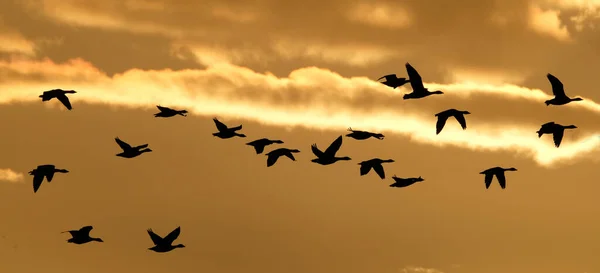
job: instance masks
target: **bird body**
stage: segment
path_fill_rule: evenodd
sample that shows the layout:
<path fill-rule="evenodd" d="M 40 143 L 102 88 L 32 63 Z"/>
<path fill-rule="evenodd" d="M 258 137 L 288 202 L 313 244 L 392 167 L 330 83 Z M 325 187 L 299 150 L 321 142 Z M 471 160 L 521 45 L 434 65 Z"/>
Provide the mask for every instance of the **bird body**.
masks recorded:
<path fill-rule="evenodd" d="M 351 131 L 351 133 L 347 134 L 346 137 L 350 137 L 355 139 L 358 140 L 363 140 L 367 139 L 371 137 L 376 138 L 380 140 L 382 140 L 384 139 L 384 135 L 379 133 L 374 133 L 366 131 L 354 130 L 352 128 L 348 128 L 348 131 Z"/>
<path fill-rule="evenodd" d="M 217 118 L 213 118 L 213 120 L 219 132 L 215 133 L 213 133 L 213 135 L 222 139 L 226 139 L 231 138 L 236 136 L 241 137 L 246 137 L 246 135 L 239 133 L 237 133 L 237 131 L 242 129 L 242 125 L 241 125 L 234 127 L 227 127 L 224 123 L 220 122 Z"/>
<path fill-rule="evenodd" d="M 283 144 L 284 142 L 280 140 L 271 140 L 266 138 L 262 138 L 250 142 L 245 144 L 254 147 L 256 154 L 261 154 L 264 150 L 265 146 L 277 143 L 278 144 Z"/>
<path fill-rule="evenodd" d="M 297 153 L 301 152 L 297 149 L 280 148 L 275 150 L 274 150 L 266 154 L 267 158 L 267 167 L 274 165 L 281 156 L 285 156 L 287 157 L 293 161 L 295 161 L 295 159 L 293 155 L 293 153 Z"/>
<path fill-rule="evenodd" d="M 564 105 L 573 101 L 582 101 L 583 99 L 578 97 L 574 98 L 570 98 L 566 95 L 563 84 L 562 83 L 559 79 L 552 75 L 548 73 L 547 77 L 551 84 L 554 97 L 554 98 L 545 101 L 546 106 L 553 105 Z"/>
<path fill-rule="evenodd" d="M 417 182 L 421 182 L 425 180 L 420 176 L 417 178 L 400 178 L 395 175 L 392 177 L 395 182 L 389 186 L 392 187 L 406 187 L 411 185 Z"/>
<path fill-rule="evenodd" d="M 381 77 L 376 81 L 378 81 L 384 78 L 385 78 L 385 81 L 381 83 L 394 89 L 398 87 L 402 86 L 407 83 L 411 81 L 405 78 L 398 78 L 396 74 L 390 74 Z"/>
<path fill-rule="evenodd" d="M 517 171 L 517 169 L 512 167 L 510 168 L 495 167 L 488 169 L 481 172 L 479 173 L 485 175 L 484 181 L 485 180 L 486 189 L 488 189 L 491 184 L 494 175 L 496 176 L 499 183 L 502 189 L 506 189 L 506 184 L 505 171 Z"/>
<path fill-rule="evenodd" d="M 151 230 L 153 229 L 148 229 L 147 231 L 151 239 L 155 245 L 147 249 L 160 253 L 168 252 L 177 248 L 182 248 L 186 247 L 182 244 L 172 245 L 173 242 L 177 239 L 180 234 L 180 227 L 178 227 L 163 238 L 158 235 Z"/>
<path fill-rule="evenodd" d="M 369 160 L 358 163 L 361 167 L 360 168 L 360 174 L 361 176 L 365 175 L 370 172 L 371 169 L 373 169 L 381 179 L 385 179 L 385 174 L 384 169 L 382 165 L 382 163 L 387 163 L 396 162 L 392 159 L 383 160 L 379 158 L 374 158 Z"/>
<path fill-rule="evenodd" d="M 115 155 L 120 157 L 127 158 L 133 158 L 138 156 L 146 152 L 152 152 L 151 148 L 147 148 L 149 144 L 145 144 L 133 147 L 129 144 L 121 140 L 117 137 L 116 136 L 115 140 L 120 147 L 123 151 L 123 152 Z"/>
<path fill-rule="evenodd" d="M 72 110 L 72 107 L 70 102 L 66 94 L 73 94 L 77 92 L 73 90 L 51 89 L 53 90 L 45 91 L 38 97 L 42 98 L 42 101 L 48 101 L 54 98 L 58 99 L 68 110 Z"/>
<path fill-rule="evenodd" d="M 327 149 L 324 152 L 320 151 L 315 143 L 311 147 L 313 153 L 317 158 L 311 160 L 312 162 L 323 165 L 329 165 L 334 163 L 340 160 L 351 160 L 351 158 L 346 156 L 342 157 L 336 157 L 336 154 L 340 148 L 342 144 L 342 136 L 340 135 L 337 139 L 333 141 Z"/>
<path fill-rule="evenodd" d="M 172 117 L 176 115 L 187 116 L 188 111 L 186 110 L 177 110 L 166 107 L 165 107 L 158 105 L 157 104 L 157 108 L 161 111 L 160 112 L 153 115 L 156 117 Z"/>
<path fill-rule="evenodd" d="M 94 228 L 91 226 L 84 226 L 78 230 L 74 230 L 66 231 L 64 232 L 69 232 L 71 235 L 73 237 L 67 240 L 68 243 L 79 244 L 83 244 L 94 241 L 99 242 L 103 242 L 102 238 L 98 238 L 90 237 L 89 233 Z"/>
<path fill-rule="evenodd" d="M 436 91 L 430 91 L 424 87 L 421 76 L 419 74 L 416 69 L 415 69 L 408 63 L 405 64 L 410 81 L 411 86 L 412 88 L 412 92 L 404 95 L 402 99 L 417 99 L 426 97 L 435 94 L 443 94 L 443 92 L 438 90 Z"/>
<path fill-rule="evenodd" d="M 557 148 L 559 147 L 562 141 L 564 134 L 564 130 L 567 129 L 573 129 L 578 128 L 574 125 L 570 125 L 564 126 L 553 122 L 550 122 L 543 124 L 539 130 L 535 132 L 537 133 L 539 138 L 544 134 L 552 134 L 554 143 Z"/>
<path fill-rule="evenodd" d="M 47 164 L 49 165 L 41 165 L 37 166 L 37 168 L 29 172 L 30 175 L 33 175 L 33 187 L 34 193 L 36 193 L 41 185 L 43 181 L 44 177 L 46 177 L 47 181 L 47 182 L 51 182 L 55 173 L 59 172 L 60 173 L 68 173 L 69 171 L 65 169 L 58 169 L 53 165 Z"/>
<path fill-rule="evenodd" d="M 462 111 L 454 109 L 449 109 L 433 115 L 437 117 L 436 130 L 436 135 L 440 133 L 443 129 L 445 125 L 448 118 L 452 116 L 453 117 L 458 121 L 461 126 L 462 129 L 465 130 L 467 126 L 466 125 L 466 121 L 464 115 L 469 114 L 471 113 L 467 111 Z"/>

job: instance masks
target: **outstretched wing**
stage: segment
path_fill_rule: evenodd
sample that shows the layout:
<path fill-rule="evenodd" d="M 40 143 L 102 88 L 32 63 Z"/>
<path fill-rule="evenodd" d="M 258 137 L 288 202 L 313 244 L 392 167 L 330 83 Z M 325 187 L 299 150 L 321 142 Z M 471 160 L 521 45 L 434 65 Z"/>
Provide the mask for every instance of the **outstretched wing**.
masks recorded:
<path fill-rule="evenodd" d="M 506 182 L 505 173 L 502 171 L 496 173 L 496 176 L 500 185 L 502 189 L 505 189 L 506 185 Z"/>
<path fill-rule="evenodd" d="M 322 157 L 324 153 L 318 149 L 317 145 L 316 144 L 312 144 L 311 147 L 312 152 L 319 158 L 321 158 Z"/>
<path fill-rule="evenodd" d="M 396 78 L 396 74 L 388 74 L 390 75 L 386 75 L 379 78 L 378 81 L 384 78 L 387 80 L 385 81 L 390 81 L 395 79 Z"/>
<path fill-rule="evenodd" d="M 564 92 L 564 87 L 562 83 L 559 79 L 552 75 L 548 73 L 547 76 L 547 77 L 550 82 L 552 86 L 552 91 L 555 97 L 557 98 L 562 97 L 566 97 L 565 90 Z"/>
<path fill-rule="evenodd" d="M 40 172 L 36 172 L 34 173 L 33 182 L 33 187 L 34 193 L 37 192 L 43 181 L 44 177 L 44 175 L 39 173 Z"/>
<path fill-rule="evenodd" d="M 267 162 L 267 167 L 269 167 L 275 164 L 277 161 L 280 155 L 275 153 L 272 153 L 268 155 Z"/>
<path fill-rule="evenodd" d="M 385 179 L 385 174 L 383 166 L 381 164 L 377 164 L 372 167 L 374 171 L 378 174 L 381 179 Z"/>
<path fill-rule="evenodd" d="M 462 129 L 465 130 L 467 126 L 466 124 L 466 120 L 463 114 L 458 114 L 453 116 L 455 117 L 455 118 L 461 126 Z"/>
<path fill-rule="evenodd" d="M 557 148 L 559 147 L 563 138 L 564 133 L 564 129 L 560 128 L 562 129 L 556 130 L 553 134 L 553 139 L 554 143 Z"/>
<path fill-rule="evenodd" d="M 448 118 L 448 116 L 446 115 L 438 115 L 437 118 L 438 118 L 436 124 L 436 135 L 440 133 L 443 129 L 445 125 Z"/>
<path fill-rule="evenodd" d="M 409 77 L 411 86 L 413 90 L 413 92 L 420 92 L 424 90 L 424 87 L 421 76 L 420 77 L 419 73 L 408 63 L 405 64 L 407 72 L 407 73 Z"/>
<path fill-rule="evenodd" d="M 238 126 L 230 128 L 230 130 L 235 131 L 241 130 L 243 126 L 241 125 Z"/>
<path fill-rule="evenodd" d="M 363 163 L 362 165 L 361 163 L 360 171 L 360 175 L 362 176 L 368 174 L 371 169 L 371 164 L 367 163 Z"/>
<path fill-rule="evenodd" d="M 162 112 L 173 110 L 171 109 L 170 108 L 157 105 L 157 108 Z"/>
<path fill-rule="evenodd" d="M 72 110 L 72 107 L 70 102 L 68 98 L 65 94 L 60 94 L 55 97 L 69 110 Z"/>
<path fill-rule="evenodd" d="M 337 139 L 333 141 L 329 147 L 324 151 L 325 154 L 329 156 L 335 156 L 335 155 L 340 148 L 342 144 L 342 140 L 343 140 L 342 136 L 340 135 Z"/>
<path fill-rule="evenodd" d="M 131 145 L 130 145 L 127 143 L 121 140 L 117 137 L 116 136 L 115 140 L 117 143 L 121 148 L 121 149 L 125 151 L 128 150 L 132 149 Z"/>
<path fill-rule="evenodd" d="M 163 240 L 164 239 L 152 231 L 152 229 L 148 229 L 147 231 L 151 239 L 155 245 L 157 245 L 162 244 Z"/>
<path fill-rule="evenodd" d="M 222 132 L 223 131 L 227 131 L 228 129 L 228 127 L 217 119 L 218 118 L 213 118 L 213 120 L 215 124 L 217 129 Z"/>
<path fill-rule="evenodd" d="M 485 182 L 486 188 L 487 190 L 490 186 L 492 182 L 493 177 L 494 177 L 493 173 L 485 173 Z"/>
<path fill-rule="evenodd" d="M 177 227 L 177 228 L 167 235 L 164 239 L 165 243 L 171 244 L 177 239 L 180 234 L 180 227 Z"/>
<path fill-rule="evenodd" d="M 84 236 L 88 237 L 90 232 L 93 228 L 93 226 L 85 226 L 80 229 L 79 228 L 79 233 Z"/>

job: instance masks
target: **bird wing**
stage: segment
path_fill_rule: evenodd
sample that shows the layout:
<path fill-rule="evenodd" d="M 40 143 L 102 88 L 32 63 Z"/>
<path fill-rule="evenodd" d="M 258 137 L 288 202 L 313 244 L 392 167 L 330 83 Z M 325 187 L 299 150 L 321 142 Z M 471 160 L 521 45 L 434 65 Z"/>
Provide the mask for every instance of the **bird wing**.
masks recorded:
<path fill-rule="evenodd" d="M 316 144 L 312 144 L 311 147 L 312 152 L 319 158 L 323 157 L 324 153 L 318 149 L 318 148 Z"/>
<path fill-rule="evenodd" d="M 256 144 L 253 146 L 257 154 L 261 154 L 264 151 L 265 145 Z"/>
<path fill-rule="evenodd" d="M 227 131 L 228 129 L 228 127 L 217 119 L 218 118 L 213 118 L 213 120 L 215 124 L 217 129 L 222 132 L 223 131 Z"/>
<path fill-rule="evenodd" d="M 458 114 L 453 116 L 455 117 L 455 118 L 461 126 L 462 129 L 465 130 L 467 126 L 466 124 L 466 120 L 464 115 L 462 114 Z"/>
<path fill-rule="evenodd" d="M 372 164 L 367 163 L 363 163 L 362 165 L 361 163 L 360 172 L 361 177 L 362 175 L 366 175 L 370 171 L 372 166 L 370 165 Z"/>
<path fill-rule="evenodd" d="M 54 171 L 47 171 L 46 173 L 45 171 L 45 176 L 48 182 L 51 182 L 53 178 L 54 174 Z"/>
<path fill-rule="evenodd" d="M 243 126 L 241 125 L 238 126 L 230 128 L 230 130 L 235 131 L 241 130 Z"/>
<path fill-rule="evenodd" d="M 340 136 L 335 140 L 334 140 L 330 145 L 323 153 L 329 156 L 335 156 L 335 155 L 340 148 L 342 144 L 342 136 Z"/>
<path fill-rule="evenodd" d="M 293 161 L 295 161 L 295 156 L 294 158 L 293 153 L 288 151 L 288 152 L 283 154 Z"/>
<path fill-rule="evenodd" d="M 553 93 L 556 98 L 562 97 L 566 97 L 565 90 L 564 92 L 564 87 L 562 83 L 559 79 L 554 76 L 550 74 L 547 74 L 547 77 L 550 82 L 552 86 L 552 91 Z"/>
<path fill-rule="evenodd" d="M 419 92 L 425 89 L 424 88 L 424 87 L 421 76 L 420 77 L 419 73 L 408 63 L 405 64 L 407 72 L 413 92 Z"/>
<path fill-rule="evenodd" d="M 560 145 L 563 138 L 564 133 L 564 129 L 561 128 L 561 129 L 556 130 L 553 134 L 553 138 L 555 146 L 558 148 Z"/>
<path fill-rule="evenodd" d="M 385 179 L 385 174 L 383 166 L 381 164 L 377 164 L 372 166 L 373 170 L 378 174 L 381 179 Z"/>
<path fill-rule="evenodd" d="M 180 227 L 178 227 L 175 229 L 167 235 L 164 239 L 165 243 L 167 243 L 171 244 L 177 239 L 180 234 Z"/>
<path fill-rule="evenodd" d="M 42 183 L 44 178 L 44 175 L 37 172 L 35 174 L 34 172 L 33 182 L 33 186 L 34 194 L 38 190 Z"/>
<path fill-rule="evenodd" d="M 390 78 L 394 79 L 396 76 L 396 74 L 388 74 L 390 75 L 385 75 L 381 77 L 376 81 L 378 81 L 384 78 L 387 80 L 385 81 L 390 81 Z"/>
<path fill-rule="evenodd" d="M 79 228 L 79 233 L 84 236 L 89 237 L 89 234 L 90 232 L 93 228 L 93 226 L 85 226 L 80 229 Z"/>
<path fill-rule="evenodd" d="M 134 149 L 139 150 L 145 148 L 149 146 L 149 144 L 142 144 L 144 145 L 140 145 L 133 148 Z"/>
<path fill-rule="evenodd" d="M 280 155 L 275 153 L 271 153 L 268 155 L 267 162 L 267 167 L 269 167 L 275 164 L 277 161 Z"/>
<path fill-rule="evenodd" d="M 436 124 L 436 134 L 439 134 L 443 129 L 445 125 L 448 118 L 448 116 L 446 115 L 438 115 L 437 118 L 438 118 Z"/>
<path fill-rule="evenodd" d="M 172 109 L 170 109 L 170 108 L 157 105 L 157 107 L 161 112 L 172 111 Z"/>
<path fill-rule="evenodd" d="M 485 182 L 486 188 L 487 190 L 490 186 L 492 182 L 493 176 L 494 176 L 493 173 L 485 173 Z"/>
<path fill-rule="evenodd" d="M 496 176 L 500 185 L 502 189 L 505 189 L 506 185 L 506 180 L 504 171 L 501 171 L 496 173 Z"/>
<path fill-rule="evenodd" d="M 115 140 L 119 146 L 120 146 L 123 151 L 124 151 L 132 149 L 131 145 L 130 145 L 127 143 L 121 140 L 117 137 L 116 139 L 115 137 Z"/>
<path fill-rule="evenodd" d="M 65 94 L 60 94 L 55 97 L 69 110 L 72 110 L 72 107 L 70 102 L 68 98 Z"/>
<path fill-rule="evenodd" d="M 152 229 L 148 229 L 147 231 L 151 239 L 155 245 L 157 245 L 162 244 L 163 240 L 164 239 L 152 231 Z"/>

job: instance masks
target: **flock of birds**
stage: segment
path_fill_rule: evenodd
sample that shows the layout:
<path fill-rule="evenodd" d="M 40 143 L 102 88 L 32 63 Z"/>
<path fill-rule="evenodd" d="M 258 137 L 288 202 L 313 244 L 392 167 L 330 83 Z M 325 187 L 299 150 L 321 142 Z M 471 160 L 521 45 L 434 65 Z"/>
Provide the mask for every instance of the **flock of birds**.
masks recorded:
<path fill-rule="evenodd" d="M 412 92 L 404 95 L 402 99 L 420 99 L 437 94 L 443 94 L 443 91 L 430 91 L 424 87 L 422 79 L 418 72 L 407 62 L 406 69 L 409 78 L 399 78 L 394 74 L 383 76 L 377 80 L 386 79 L 381 83 L 394 89 L 408 83 L 412 86 Z M 322 165 L 328 165 L 341 161 L 352 159 L 347 156 L 337 156 L 343 138 L 341 134 L 323 151 L 318 148 L 316 144 L 312 144 L 311 149 L 316 158 L 310 161 Z M 186 247 L 182 244 L 172 245 L 180 233 L 180 227 L 177 228 L 164 237 L 159 236 L 150 229 L 146 230 L 155 246 L 148 249 L 158 252 L 168 252 L 174 249 Z M 38 191 L 45 177 L 50 183 L 55 173 L 68 173 L 68 170 L 57 168 L 53 165 L 41 165 L 28 173 L 33 176 L 33 187 L 34 193 Z M 547 77 L 551 84 L 554 98 L 545 101 L 546 105 L 564 105 L 572 101 L 581 101 L 581 98 L 569 98 L 565 93 L 562 83 L 553 75 L 547 73 Z M 433 115 L 437 117 L 436 134 L 440 134 L 449 117 L 454 117 L 465 131 L 466 127 L 465 115 L 471 113 L 454 109 L 449 109 Z M 555 145 L 558 149 L 562 140 L 565 129 L 573 129 L 578 127 L 572 125 L 564 126 L 553 122 L 549 122 L 542 125 L 537 132 L 539 138 L 544 134 L 552 134 Z M 361 176 L 368 174 L 372 169 L 381 179 L 385 179 L 385 172 L 382 164 L 395 161 L 391 159 L 373 158 L 359 163 Z M 147 144 L 133 146 L 118 138 L 114 139 L 123 152 L 115 155 L 124 158 L 133 158 L 152 151 Z M 501 188 L 505 190 L 506 184 L 505 171 L 516 171 L 516 168 L 493 167 L 479 173 L 484 175 L 486 190 L 490 187 L 494 176 L 496 176 Z M 246 138 L 245 134 L 239 133 L 243 125 L 229 127 L 217 119 L 213 118 L 217 131 L 212 135 L 222 139 L 229 139 L 235 137 Z M 52 89 L 39 96 L 44 102 L 56 98 L 69 110 L 73 109 L 66 94 L 73 94 L 77 92 L 73 90 Z M 77 230 L 70 230 L 71 238 L 67 242 L 77 244 L 82 244 L 94 241 L 103 242 L 103 239 L 90 237 L 91 226 L 85 226 Z M 267 159 L 267 167 L 272 167 L 282 155 L 295 162 L 294 153 L 299 153 L 299 149 L 277 148 L 266 153 Z M 385 139 L 383 134 L 366 131 L 355 130 L 348 128 L 350 132 L 345 136 L 358 140 L 365 140 L 372 137 L 381 140 Z M 245 144 L 252 146 L 257 154 L 262 154 L 266 146 L 285 143 L 280 140 L 273 140 L 266 138 L 261 138 Z M 166 118 L 178 115 L 187 116 L 187 110 L 178 110 L 162 106 L 157 106 L 160 112 L 153 115 L 158 118 Z M 394 175 L 392 178 L 395 182 L 389 187 L 406 187 L 425 180 L 421 177 L 401 178 Z"/>

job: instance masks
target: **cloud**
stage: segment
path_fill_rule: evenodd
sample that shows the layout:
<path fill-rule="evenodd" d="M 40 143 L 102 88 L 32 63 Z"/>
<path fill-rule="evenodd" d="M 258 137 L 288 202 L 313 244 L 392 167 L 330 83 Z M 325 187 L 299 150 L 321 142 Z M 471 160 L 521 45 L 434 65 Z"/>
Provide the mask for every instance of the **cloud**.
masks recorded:
<path fill-rule="evenodd" d="M 345 78 L 331 71 L 314 67 L 297 69 L 284 78 L 279 78 L 270 73 L 262 74 L 243 67 L 226 64 L 219 64 L 203 70 L 192 69 L 182 70 L 147 70 L 133 69 L 110 77 L 86 61 L 79 59 L 73 59 L 64 63 L 55 63 L 49 60 L 36 61 L 22 60 L 0 61 L 0 104 L 20 101 L 41 103 L 38 97 L 41 91 L 55 88 L 76 89 L 78 93 L 70 96 L 76 112 L 79 102 L 95 103 L 134 108 L 152 109 L 158 104 L 185 108 L 193 114 L 210 117 L 219 116 L 257 121 L 267 125 L 291 127 L 298 126 L 326 130 L 345 130 L 348 126 L 406 136 L 413 141 L 442 147 L 450 145 L 474 150 L 509 151 L 532 158 L 538 163 L 545 166 L 586 155 L 593 151 L 600 143 L 600 139 L 594 131 L 589 131 L 578 139 L 568 139 L 557 149 L 548 141 L 540 140 L 534 132 L 541 126 L 517 118 L 518 122 L 503 120 L 485 120 L 485 111 L 468 118 L 469 128 L 463 131 L 451 121 L 440 135 L 435 135 L 433 115 L 434 108 L 427 108 L 425 103 L 439 104 L 440 100 L 454 100 L 472 103 L 472 96 L 488 95 L 497 99 L 487 99 L 483 109 L 492 108 L 499 103 L 498 99 L 511 99 L 515 102 L 540 104 L 551 97 L 541 90 L 509 85 L 484 85 L 476 83 L 463 83 L 449 84 L 425 83 L 429 88 L 445 90 L 444 97 L 432 97 L 417 101 L 403 101 L 401 91 L 391 89 L 365 77 Z M 571 109 L 599 113 L 600 106 L 588 99 L 564 107 Z M 492 111 L 489 116 L 497 116 L 497 111 Z M 56 102 L 48 102 L 43 105 L 51 105 Z"/>
<path fill-rule="evenodd" d="M 410 15 L 402 6 L 386 4 L 384 3 L 365 2 L 363 3 L 356 4 L 348 11 L 347 15 L 350 20 L 367 24 L 377 27 L 390 28 L 404 28 L 410 25 L 411 21 Z"/>
<path fill-rule="evenodd" d="M 406 267 L 401 270 L 402 273 L 443 273 L 445 272 L 432 268 L 428 268 L 420 267 L 408 266 L 410 267 Z"/>
<path fill-rule="evenodd" d="M 567 42 L 571 41 L 570 34 L 566 26 L 562 25 L 559 17 L 560 11 L 550 9 L 544 10 L 539 6 L 531 3 L 529 17 L 529 27 L 534 30 L 541 34 L 546 35 L 561 41 Z"/>
<path fill-rule="evenodd" d="M 24 177 L 24 174 L 16 172 L 10 169 L 0 169 L 0 181 L 12 182 L 13 183 L 22 182 Z"/>
<path fill-rule="evenodd" d="M 19 33 L 15 30 L 5 25 L 2 21 L 0 16 L 0 52 L 15 54 L 21 54 L 27 56 L 34 56 L 36 53 L 36 48 L 35 43 L 25 38 Z"/>

